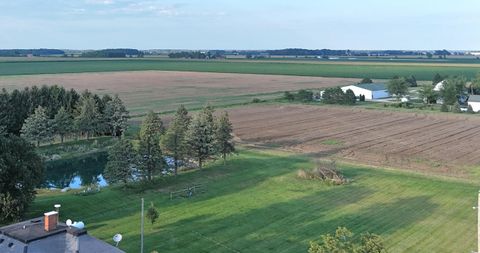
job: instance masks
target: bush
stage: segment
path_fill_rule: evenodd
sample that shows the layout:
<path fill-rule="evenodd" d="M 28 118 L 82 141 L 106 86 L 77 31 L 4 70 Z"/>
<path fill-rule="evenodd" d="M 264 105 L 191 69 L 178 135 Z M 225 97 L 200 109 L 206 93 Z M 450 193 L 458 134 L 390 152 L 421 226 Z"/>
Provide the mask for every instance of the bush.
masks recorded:
<path fill-rule="evenodd" d="M 457 113 L 461 113 L 461 111 L 460 104 L 457 102 L 453 105 L 452 112 Z"/>
<path fill-rule="evenodd" d="M 442 104 L 441 109 L 440 108 L 441 112 L 449 112 L 449 109 L 447 105 L 446 104 Z"/>
<path fill-rule="evenodd" d="M 359 101 L 364 102 L 365 100 L 365 95 L 362 95 L 362 93 L 359 97 Z"/>
<path fill-rule="evenodd" d="M 475 113 L 471 105 L 468 105 L 467 112 L 472 114 Z"/>
<path fill-rule="evenodd" d="M 253 98 L 252 101 L 252 103 L 260 103 L 263 101 L 258 98 Z"/>
<path fill-rule="evenodd" d="M 284 98 L 288 100 L 289 101 L 293 101 L 295 98 L 293 94 L 288 91 L 285 91 L 284 96 Z"/>
<path fill-rule="evenodd" d="M 313 100 L 313 92 L 305 90 L 301 89 L 303 90 L 299 90 L 297 94 L 295 94 L 294 99 L 300 101 L 305 102 L 309 102 Z"/>
<path fill-rule="evenodd" d="M 300 169 L 297 173 L 297 177 L 301 179 L 314 180 L 319 180 L 331 183 L 335 185 L 339 185 L 347 183 L 348 181 L 338 170 L 335 161 L 330 163 L 319 163 L 316 168 L 310 170 L 306 170 Z"/>

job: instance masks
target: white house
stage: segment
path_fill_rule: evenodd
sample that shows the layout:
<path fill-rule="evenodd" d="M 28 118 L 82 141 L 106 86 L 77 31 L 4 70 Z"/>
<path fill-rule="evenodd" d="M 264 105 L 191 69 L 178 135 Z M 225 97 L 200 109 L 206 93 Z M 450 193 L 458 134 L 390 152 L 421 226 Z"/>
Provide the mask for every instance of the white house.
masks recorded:
<path fill-rule="evenodd" d="M 369 100 L 385 98 L 390 97 L 390 95 L 387 90 L 386 85 L 383 83 L 365 83 L 363 84 L 356 84 L 342 87 L 342 90 L 345 92 L 349 89 L 353 91 L 356 97 L 359 97 L 360 95 L 364 95 L 366 100 Z"/>
<path fill-rule="evenodd" d="M 480 110 L 480 95 L 470 95 L 468 99 L 468 105 L 471 106 L 474 112 L 479 112 Z"/>
<path fill-rule="evenodd" d="M 433 90 L 438 92 L 442 90 L 445 82 L 445 80 L 442 81 L 436 84 Z"/>

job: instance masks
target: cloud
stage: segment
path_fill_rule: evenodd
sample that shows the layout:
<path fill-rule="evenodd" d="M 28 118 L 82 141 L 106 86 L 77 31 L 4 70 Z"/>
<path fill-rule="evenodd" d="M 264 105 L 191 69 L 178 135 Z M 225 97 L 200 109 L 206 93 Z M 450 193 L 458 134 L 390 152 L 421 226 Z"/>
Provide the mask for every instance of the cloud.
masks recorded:
<path fill-rule="evenodd" d="M 113 0 L 86 0 L 86 3 L 89 4 L 96 4 L 107 5 L 111 5 L 115 3 L 115 1 Z"/>

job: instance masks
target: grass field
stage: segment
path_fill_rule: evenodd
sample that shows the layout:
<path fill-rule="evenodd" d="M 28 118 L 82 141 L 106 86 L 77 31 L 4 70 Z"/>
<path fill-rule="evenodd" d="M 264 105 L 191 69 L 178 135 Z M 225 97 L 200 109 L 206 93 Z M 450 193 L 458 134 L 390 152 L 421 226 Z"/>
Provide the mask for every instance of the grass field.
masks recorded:
<path fill-rule="evenodd" d="M 154 59 L 110 60 L 92 60 L 24 61 L 0 61 L 0 75 L 21 75 L 67 73 L 94 72 L 123 71 L 154 70 L 210 72 L 264 74 L 335 77 L 356 78 L 368 77 L 378 79 L 387 79 L 396 75 L 400 76 L 415 75 L 418 80 L 431 80 L 435 73 L 446 75 L 464 75 L 469 78 L 474 77 L 476 73 L 480 71 L 480 65 L 476 64 L 402 63 L 377 62 L 373 63 L 363 62 L 332 62 L 290 61 L 253 61 L 239 60 L 219 61 L 173 60 L 158 58 Z"/>
<path fill-rule="evenodd" d="M 30 217 L 39 216 L 52 208 L 54 203 L 62 203 L 61 219 L 84 220 L 90 234 L 111 243 L 113 234 L 123 233 L 124 239 L 119 246 L 128 252 L 139 252 L 140 197 L 145 197 L 147 206 L 152 200 L 160 212 L 159 221 L 153 225 L 146 224 L 146 253 L 155 250 L 162 252 L 247 252 L 251 253 L 280 252 L 306 252 L 309 240 L 318 240 L 321 234 L 334 231 L 337 226 L 346 226 L 357 233 L 368 231 L 381 234 L 390 252 L 470 252 L 475 246 L 476 213 L 470 208 L 475 205 L 477 189 L 475 185 L 459 181 L 448 181 L 407 173 L 342 164 L 342 170 L 352 183 L 342 186 L 329 186 L 316 181 L 304 181 L 296 178 L 295 173 L 298 168 L 309 168 L 314 165 L 309 158 L 301 155 L 268 151 L 249 151 L 243 150 L 226 165 L 212 164 L 204 170 L 182 174 L 174 183 L 173 178 L 158 184 L 158 188 L 138 194 L 130 190 L 126 192 L 113 188 L 108 188 L 97 194 L 88 196 L 77 196 L 70 193 L 40 193 L 29 212 Z M 189 199 L 168 200 L 168 191 L 182 188 L 191 183 L 203 183 L 206 187 L 206 192 Z"/>

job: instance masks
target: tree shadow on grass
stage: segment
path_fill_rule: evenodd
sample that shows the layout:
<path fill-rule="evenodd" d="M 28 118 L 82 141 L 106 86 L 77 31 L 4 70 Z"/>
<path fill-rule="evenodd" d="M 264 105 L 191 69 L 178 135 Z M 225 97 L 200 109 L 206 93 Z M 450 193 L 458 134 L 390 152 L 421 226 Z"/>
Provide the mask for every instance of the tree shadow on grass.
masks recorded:
<path fill-rule="evenodd" d="M 319 232 L 308 228 L 326 219 L 328 215 L 336 210 L 369 197 L 374 191 L 365 187 L 351 185 L 336 187 L 331 187 L 312 193 L 305 197 L 285 202 L 275 203 L 262 208 L 252 209 L 245 212 L 238 212 L 230 216 L 219 218 L 215 215 L 207 216 L 196 216 L 178 221 L 162 228 L 164 233 L 158 235 L 158 237 L 165 235 L 180 235 L 175 243 L 167 243 L 160 246 L 160 251 L 174 252 L 277 252 L 281 249 L 292 248 L 291 252 L 299 252 L 299 249 L 306 250 L 302 242 L 306 238 L 315 238 Z M 181 235 L 189 234 L 197 237 L 204 243 L 198 243 L 194 248 L 186 244 Z M 207 249 L 201 247 L 210 247 L 212 240 L 218 246 Z M 234 250 L 225 250 L 225 245 Z M 331 224 L 332 228 L 337 226 Z"/>

